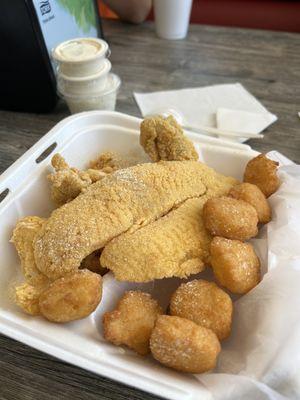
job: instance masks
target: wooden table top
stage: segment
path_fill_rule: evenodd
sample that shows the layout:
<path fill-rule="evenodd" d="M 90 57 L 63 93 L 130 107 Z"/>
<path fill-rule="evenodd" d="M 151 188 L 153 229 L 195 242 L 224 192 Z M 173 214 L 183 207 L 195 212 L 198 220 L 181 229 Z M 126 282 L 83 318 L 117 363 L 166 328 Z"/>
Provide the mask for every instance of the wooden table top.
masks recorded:
<path fill-rule="evenodd" d="M 294 161 L 300 163 L 300 120 L 298 116 L 300 109 L 300 38 L 299 34 L 192 25 L 187 39 L 180 41 L 167 41 L 159 39 L 155 36 L 153 23 L 146 23 L 140 26 L 105 21 L 104 26 L 106 38 L 111 47 L 113 70 L 122 78 L 122 86 L 116 110 L 129 114 L 141 116 L 132 95 L 133 91 L 152 91 L 226 83 L 240 82 L 272 112 L 278 116 L 278 121 L 266 130 L 264 140 L 252 140 L 248 142 L 254 149 L 264 152 L 276 149 Z M 98 376 L 55 359 L 6 337 L 0 335 L 0 399 L 10 400 L 91 399 L 113 399 L 150 400 L 156 397 Z M 7 168 L 59 121 L 69 114 L 65 104 L 60 102 L 54 112 L 41 115 L 0 111 L 0 173 Z"/>

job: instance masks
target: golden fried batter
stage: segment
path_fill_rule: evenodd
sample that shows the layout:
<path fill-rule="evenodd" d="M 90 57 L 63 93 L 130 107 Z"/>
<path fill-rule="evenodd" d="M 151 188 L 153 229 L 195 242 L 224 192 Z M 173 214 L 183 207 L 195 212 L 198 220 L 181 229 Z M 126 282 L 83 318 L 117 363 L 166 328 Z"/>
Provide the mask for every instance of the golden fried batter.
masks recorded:
<path fill-rule="evenodd" d="M 220 284 L 225 287 L 233 293 L 242 294 L 246 293 L 258 284 L 260 280 L 260 262 L 251 244 L 241 242 L 237 240 L 231 240 L 219 237 L 215 237 L 211 244 L 211 262 L 215 277 Z"/>
<path fill-rule="evenodd" d="M 42 218 L 35 216 L 28 216 L 19 220 L 13 232 L 12 236 L 11 241 L 15 246 L 17 251 L 20 258 L 22 271 L 27 282 L 32 285 L 40 284 L 44 282 L 45 284 L 49 279 L 44 275 L 37 269 L 36 264 L 34 258 L 34 252 L 33 241 L 36 235 L 44 224 L 46 220 Z"/>
<path fill-rule="evenodd" d="M 271 208 L 265 196 L 259 188 L 255 185 L 248 183 L 242 183 L 237 185 L 230 190 L 229 195 L 231 197 L 242 200 L 252 205 L 257 211 L 258 219 L 260 223 L 268 223 L 271 219 Z"/>
<path fill-rule="evenodd" d="M 80 271 L 67 275 L 52 282 L 47 289 L 42 292 L 39 298 L 39 308 L 42 315 L 50 321 L 55 322 L 67 322 L 84 318 L 93 312 L 101 301 L 102 293 L 102 280 L 101 276 L 85 269 Z"/>
<path fill-rule="evenodd" d="M 110 173 L 120 169 L 128 168 L 129 167 L 137 164 L 138 163 L 136 158 L 132 157 L 123 157 L 118 154 L 114 152 L 104 152 L 96 159 L 90 162 L 90 168 L 103 171 L 105 173 Z"/>
<path fill-rule="evenodd" d="M 216 365 L 217 357 L 221 349 L 218 339 L 214 332 L 191 321 L 181 317 L 163 315 L 158 317 L 155 327 L 151 335 L 150 342 L 150 348 L 153 356 L 156 360 L 165 365 L 179 371 L 191 373 L 202 373 L 213 369 Z"/>
<path fill-rule="evenodd" d="M 277 175 L 277 170 L 279 163 L 269 159 L 263 154 L 260 155 L 250 160 L 247 165 L 245 169 L 244 176 L 244 182 L 251 183 L 257 185 L 267 198 L 275 192 L 276 192 L 280 185 L 280 181 Z"/>
<path fill-rule="evenodd" d="M 150 157 L 152 161 L 156 162 L 160 160 L 165 160 L 169 161 L 176 160 L 180 161 L 185 160 L 198 160 L 198 154 L 195 149 L 192 142 L 185 136 L 183 130 L 172 116 L 165 118 L 158 116 L 157 117 L 145 118 L 141 124 L 140 131 L 140 143 L 144 150 Z"/>
<path fill-rule="evenodd" d="M 219 340 L 223 340 L 229 336 L 231 328 L 233 307 L 231 299 L 229 295 L 221 289 L 214 283 L 202 280 L 195 280 L 181 284 L 171 297 L 170 306 L 170 314 L 176 316 L 188 319 L 203 327 L 211 329 L 217 336 Z"/>
<path fill-rule="evenodd" d="M 24 283 L 21 285 L 16 287 L 15 290 L 14 300 L 17 305 L 26 313 L 33 316 L 40 315 L 39 299 L 41 294 L 47 287 L 47 285 L 40 285 L 34 286 L 28 283 Z"/>
<path fill-rule="evenodd" d="M 141 355 L 145 355 L 150 352 L 149 345 L 150 336 L 157 318 L 163 312 L 157 301 L 152 298 L 150 294 L 139 291 L 129 291 L 123 295 L 114 311 L 105 313 L 103 317 L 104 338 L 116 345 L 125 345 L 134 350 Z"/>
<path fill-rule="evenodd" d="M 198 197 L 204 194 L 206 190 L 203 180 L 203 166 L 197 162 L 188 161 L 184 162 L 164 162 L 143 164 L 117 171 L 92 185 L 83 193 L 74 200 L 55 210 L 45 224 L 35 240 L 35 259 L 38 269 L 50 278 L 56 278 L 78 269 L 82 260 L 92 252 L 103 247 L 113 238 L 128 230 L 133 231 L 159 218 L 175 206 L 192 197 Z"/>
<path fill-rule="evenodd" d="M 204 225 L 211 235 L 216 236 L 220 236 L 232 239 L 246 240 L 257 235 L 258 231 L 257 225 L 258 223 L 258 217 L 255 208 L 247 202 L 228 197 L 221 197 L 219 198 L 213 198 L 208 200 L 203 207 L 203 211 Z"/>
<path fill-rule="evenodd" d="M 202 164 L 202 181 L 206 188 L 206 194 L 200 198 L 188 200 L 165 216 L 134 232 L 127 232 L 117 237 L 107 244 L 102 253 L 101 258 L 102 265 L 113 271 L 116 279 L 121 280 L 139 282 L 144 282 L 162 278 L 175 276 L 183 278 L 202 271 L 209 258 L 209 249 L 211 238 L 203 225 L 202 212 L 203 205 L 208 198 L 229 193 L 229 189 L 236 183 L 235 179 L 218 174 L 210 168 Z"/>
<path fill-rule="evenodd" d="M 91 184 L 103 178 L 106 174 L 103 172 L 91 169 L 84 171 L 79 171 L 78 169 L 69 167 L 69 166 L 61 155 L 57 153 L 52 158 L 51 162 L 55 172 L 49 175 L 48 178 L 51 183 L 51 197 L 56 206 L 59 207 L 75 198 Z"/>

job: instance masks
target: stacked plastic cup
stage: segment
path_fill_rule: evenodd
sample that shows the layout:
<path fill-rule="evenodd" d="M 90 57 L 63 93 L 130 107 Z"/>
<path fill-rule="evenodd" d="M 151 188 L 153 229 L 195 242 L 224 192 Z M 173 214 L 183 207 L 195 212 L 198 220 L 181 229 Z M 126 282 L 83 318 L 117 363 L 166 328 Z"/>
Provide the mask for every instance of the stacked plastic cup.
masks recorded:
<path fill-rule="evenodd" d="M 96 38 L 79 38 L 63 42 L 56 47 L 52 52 L 52 56 L 57 64 L 57 86 L 59 94 L 66 102 L 71 112 L 74 113 L 91 110 L 115 110 L 117 95 L 121 82 L 120 78 L 115 74 L 111 73 L 111 64 L 107 57 L 109 56 L 110 52 L 108 44 L 104 40 Z"/>

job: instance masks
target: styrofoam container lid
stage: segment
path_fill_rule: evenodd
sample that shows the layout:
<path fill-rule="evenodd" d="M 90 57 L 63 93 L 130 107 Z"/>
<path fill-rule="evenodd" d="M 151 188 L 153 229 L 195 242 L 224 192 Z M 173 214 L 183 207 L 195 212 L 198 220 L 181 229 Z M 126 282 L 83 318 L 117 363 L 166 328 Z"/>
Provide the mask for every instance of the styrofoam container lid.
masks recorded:
<path fill-rule="evenodd" d="M 97 58 L 101 58 L 107 54 L 109 48 L 107 42 L 101 39 L 97 38 L 76 38 L 61 43 L 52 51 L 52 55 L 55 60 L 61 63 L 82 63 L 93 60 Z"/>

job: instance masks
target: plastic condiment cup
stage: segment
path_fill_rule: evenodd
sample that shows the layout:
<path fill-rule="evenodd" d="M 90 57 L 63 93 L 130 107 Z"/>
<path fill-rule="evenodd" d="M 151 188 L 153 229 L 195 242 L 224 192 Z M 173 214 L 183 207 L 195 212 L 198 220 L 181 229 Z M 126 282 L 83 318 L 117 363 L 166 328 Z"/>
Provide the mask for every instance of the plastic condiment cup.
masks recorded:
<path fill-rule="evenodd" d="M 92 95 L 85 95 L 77 96 L 71 95 L 67 93 L 59 93 L 61 97 L 65 100 L 72 114 L 81 112 L 85 111 L 96 110 L 107 110 L 114 111 L 116 103 L 117 95 L 121 84 L 121 80 L 117 74 L 110 73 L 107 79 L 107 82 L 105 88 L 97 93 Z"/>
<path fill-rule="evenodd" d="M 57 79 L 57 83 L 59 92 L 63 92 L 72 95 L 92 95 L 96 94 L 101 90 L 105 88 L 107 80 L 108 75 L 111 69 L 111 64 L 109 60 L 105 59 L 102 63 L 102 67 L 96 74 L 80 77 L 74 77 L 68 76 L 64 74 L 59 71 Z"/>
<path fill-rule="evenodd" d="M 52 52 L 53 59 L 57 62 L 61 73 L 67 76 L 80 77 L 97 73 L 103 61 L 110 53 L 108 44 L 104 40 L 96 38 L 78 38 L 63 42 L 56 47 Z"/>
<path fill-rule="evenodd" d="M 178 39 L 183 39 L 187 34 L 191 12 L 192 0 L 154 0 L 154 8 L 155 22 L 156 32 L 158 36 L 165 39 L 169 39 L 173 40 Z"/>

